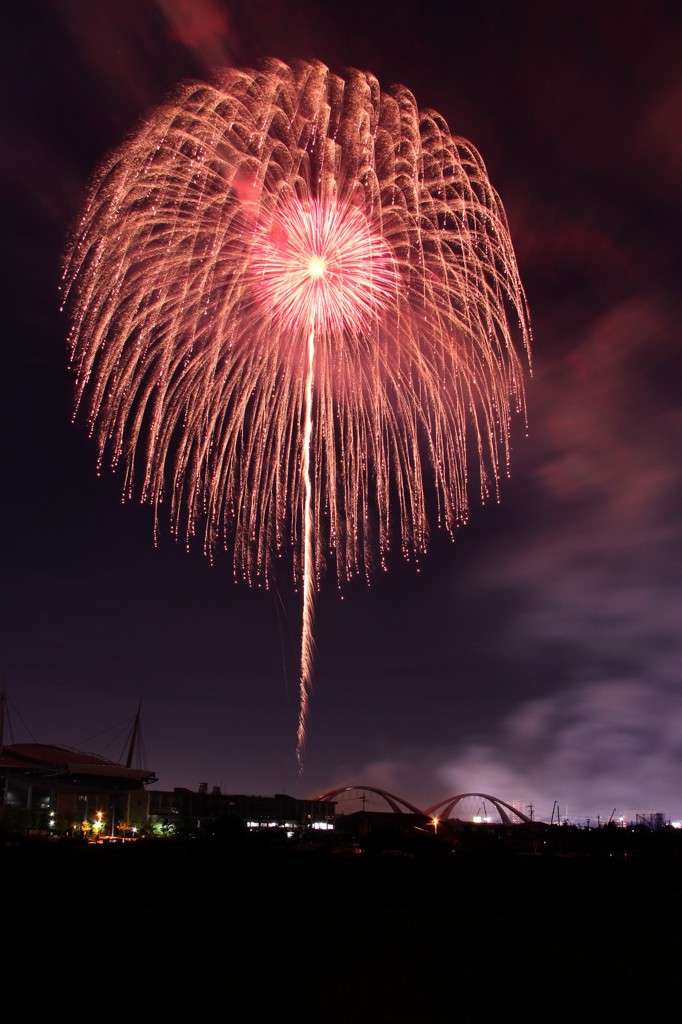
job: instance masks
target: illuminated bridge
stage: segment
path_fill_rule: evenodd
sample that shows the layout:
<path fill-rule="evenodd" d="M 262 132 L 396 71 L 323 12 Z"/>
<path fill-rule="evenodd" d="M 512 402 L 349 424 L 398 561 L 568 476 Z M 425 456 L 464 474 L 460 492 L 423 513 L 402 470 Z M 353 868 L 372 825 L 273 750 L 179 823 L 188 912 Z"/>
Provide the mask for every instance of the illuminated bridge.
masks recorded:
<path fill-rule="evenodd" d="M 338 806 L 344 803 L 355 810 L 389 811 L 398 814 L 418 815 L 436 821 L 458 820 L 457 810 L 464 813 L 464 820 L 486 822 L 490 820 L 487 813 L 488 805 L 497 812 L 500 822 L 505 825 L 520 823 L 532 823 L 532 818 L 516 807 L 500 798 L 489 794 L 470 792 L 457 794 L 435 803 L 424 809 L 420 809 L 405 799 L 380 788 L 358 784 L 338 787 L 316 797 L 320 801 L 333 801 L 337 803 L 337 814 L 343 814 L 344 810 Z M 473 807 L 477 808 L 477 812 L 471 812 Z"/>

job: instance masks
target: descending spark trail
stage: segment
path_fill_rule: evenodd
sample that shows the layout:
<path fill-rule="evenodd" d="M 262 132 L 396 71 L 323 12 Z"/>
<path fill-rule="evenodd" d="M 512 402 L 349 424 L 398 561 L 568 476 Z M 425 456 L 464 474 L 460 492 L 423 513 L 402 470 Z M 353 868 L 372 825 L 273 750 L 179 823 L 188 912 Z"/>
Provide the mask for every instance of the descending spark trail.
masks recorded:
<path fill-rule="evenodd" d="M 186 83 L 100 166 L 67 251 L 63 284 L 71 318 L 70 349 L 76 377 L 76 410 L 86 405 L 90 430 L 98 435 L 99 463 L 125 464 L 125 496 L 136 490 L 155 507 L 155 531 L 168 492 L 172 533 L 189 545 L 201 527 L 205 554 L 229 549 L 236 579 L 271 584 L 277 562 L 290 551 L 294 581 L 304 590 L 297 758 L 301 764 L 313 672 L 315 597 L 328 561 L 335 561 L 338 586 L 360 574 L 370 580 L 377 551 L 382 568 L 396 539 L 406 559 L 417 558 L 428 546 L 427 488 L 433 491 L 437 523 L 451 533 L 468 518 L 468 472 L 476 466 L 481 499 L 497 493 L 500 471 L 508 471 L 511 414 L 525 412 L 523 370 L 514 335 L 530 357 L 530 319 L 503 208 L 478 153 L 433 111 L 419 111 L 411 93 L 400 85 L 383 92 L 372 74 L 352 70 L 339 77 L 319 62 L 287 64 L 272 60 L 258 70 L 227 69 L 212 83 Z"/>
<path fill-rule="evenodd" d="M 303 603 L 303 616 L 301 654 L 300 702 L 297 738 L 297 755 L 300 771 L 302 767 L 302 758 L 308 710 L 308 695 L 312 682 L 312 673 L 314 653 L 314 639 L 313 635 L 315 590 L 314 573 L 314 557 L 312 507 L 312 487 L 310 473 L 310 451 L 312 436 L 312 418 L 314 366 L 314 331 L 311 330 L 308 342 L 308 372 L 306 382 L 305 413 L 302 458 L 302 469 L 305 490 L 304 507 Z M 317 274 L 317 266 L 313 273 Z"/>
<path fill-rule="evenodd" d="M 292 337 L 301 328 L 308 328 L 301 464 L 303 495 L 303 531 L 301 565 L 303 596 L 299 721 L 297 735 L 297 759 L 301 771 L 314 659 L 314 607 L 316 590 L 311 449 L 313 434 L 313 394 L 315 378 L 315 335 L 342 337 L 345 329 L 355 330 L 370 323 L 388 304 L 395 283 L 390 255 L 379 239 L 373 236 L 362 214 L 351 206 L 340 206 L 336 201 L 304 203 L 289 200 L 275 220 L 274 226 L 259 240 L 253 262 L 254 272 L 259 277 L 258 296 L 270 308 L 277 325 Z"/>

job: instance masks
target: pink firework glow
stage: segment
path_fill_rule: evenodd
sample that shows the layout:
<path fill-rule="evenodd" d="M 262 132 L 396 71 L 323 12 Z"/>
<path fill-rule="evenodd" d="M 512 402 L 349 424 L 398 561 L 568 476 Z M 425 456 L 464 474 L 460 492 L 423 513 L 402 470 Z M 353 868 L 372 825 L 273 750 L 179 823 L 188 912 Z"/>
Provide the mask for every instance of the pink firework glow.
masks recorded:
<path fill-rule="evenodd" d="M 213 83 L 186 83 L 100 166 L 68 248 L 64 274 L 65 299 L 71 318 L 70 349 L 76 380 L 76 412 L 84 404 L 102 463 L 125 466 L 124 491 L 154 505 L 156 529 L 167 498 L 172 532 L 188 545 L 201 532 L 205 554 L 230 550 L 236 579 L 270 585 L 278 559 L 291 552 L 294 583 L 304 591 L 297 760 L 301 766 L 313 673 L 314 599 L 329 561 L 335 563 L 338 586 L 362 573 L 369 581 L 376 556 L 384 569 L 391 546 L 398 542 L 407 560 L 425 553 L 428 543 L 427 490 L 433 492 L 437 524 L 451 533 L 468 518 L 469 473 L 475 465 L 480 499 L 499 494 L 499 476 L 508 469 L 511 414 L 525 415 L 523 355 L 531 356 L 528 312 L 504 211 L 479 154 L 432 110 L 419 111 L 412 93 L 400 85 L 383 92 L 372 74 L 353 70 L 338 77 L 320 62 L 283 63 L 272 60 L 258 70 L 224 70 Z"/>
<path fill-rule="evenodd" d="M 323 202 L 311 200 L 304 204 L 294 198 L 276 213 L 271 226 L 259 235 L 253 260 L 257 297 L 270 311 L 279 328 L 292 334 L 313 329 L 315 333 L 343 337 L 344 331 L 367 331 L 379 316 L 394 304 L 399 275 L 394 269 L 391 254 L 380 235 L 374 234 L 364 214 L 350 205 L 342 206 L 334 200 Z"/>

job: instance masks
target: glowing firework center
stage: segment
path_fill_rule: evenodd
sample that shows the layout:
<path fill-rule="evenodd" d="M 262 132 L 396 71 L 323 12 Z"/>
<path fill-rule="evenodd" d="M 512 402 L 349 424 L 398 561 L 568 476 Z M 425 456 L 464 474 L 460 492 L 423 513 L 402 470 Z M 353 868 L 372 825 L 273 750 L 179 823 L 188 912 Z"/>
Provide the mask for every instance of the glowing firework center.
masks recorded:
<path fill-rule="evenodd" d="M 390 253 L 383 239 L 372 229 L 363 213 L 351 205 L 330 201 L 291 199 L 276 211 L 270 226 L 260 228 L 255 241 L 252 265 L 257 300 L 282 330 L 293 333 L 314 330 L 315 334 L 338 335 L 345 331 L 363 332 L 369 329 L 395 297 L 397 279 Z"/>

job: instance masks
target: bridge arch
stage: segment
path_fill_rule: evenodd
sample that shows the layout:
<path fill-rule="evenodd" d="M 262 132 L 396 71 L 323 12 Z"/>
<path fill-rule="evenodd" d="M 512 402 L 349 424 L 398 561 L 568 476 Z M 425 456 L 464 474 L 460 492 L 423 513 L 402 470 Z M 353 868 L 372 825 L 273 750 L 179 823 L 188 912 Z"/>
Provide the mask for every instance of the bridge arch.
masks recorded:
<path fill-rule="evenodd" d="M 479 798 L 487 801 L 493 805 L 497 811 L 503 824 L 509 825 L 513 824 L 513 816 L 528 824 L 532 823 L 532 819 L 524 813 L 501 799 L 488 794 L 470 792 L 458 794 L 431 806 L 424 813 L 432 817 L 438 817 L 442 820 L 448 820 L 457 804 L 466 798 L 471 797 Z"/>
<path fill-rule="evenodd" d="M 380 788 L 358 784 L 342 786 L 329 791 L 315 798 L 317 801 L 334 801 L 335 797 L 347 792 L 356 791 L 362 791 L 371 792 L 381 797 L 394 813 L 399 814 L 410 813 L 428 817 L 428 813 L 416 807 L 404 799 Z"/>

